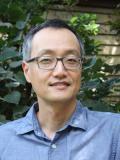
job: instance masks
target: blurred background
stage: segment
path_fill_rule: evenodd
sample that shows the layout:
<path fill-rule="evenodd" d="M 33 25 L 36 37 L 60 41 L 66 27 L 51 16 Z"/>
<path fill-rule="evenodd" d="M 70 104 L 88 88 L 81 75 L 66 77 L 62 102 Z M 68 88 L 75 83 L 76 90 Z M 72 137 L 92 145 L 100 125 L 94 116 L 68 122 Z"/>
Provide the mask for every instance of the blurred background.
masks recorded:
<path fill-rule="evenodd" d="M 90 0 L 35 0 L 19 0 L 0 0 L 0 123 L 4 123 L 18 118 L 24 116 L 29 108 L 29 107 L 36 99 L 35 95 L 30 84 L 27 83 L 24 77 L 21 66 L 22 61 L 21 48 L 23 40 L 25 35 L 32 26 L 39 24 L 43 22 L 47 19 L 59 18 L 64 20 L 76 30 L 82 39 L 85 47 L 85 58 L 83 64 L 82 85 L 77 97 L 83 104 L 93 110 L 105 111 L 120 112 L 120 4 L 119 0 L 109 0 L 104 1 Z"/>

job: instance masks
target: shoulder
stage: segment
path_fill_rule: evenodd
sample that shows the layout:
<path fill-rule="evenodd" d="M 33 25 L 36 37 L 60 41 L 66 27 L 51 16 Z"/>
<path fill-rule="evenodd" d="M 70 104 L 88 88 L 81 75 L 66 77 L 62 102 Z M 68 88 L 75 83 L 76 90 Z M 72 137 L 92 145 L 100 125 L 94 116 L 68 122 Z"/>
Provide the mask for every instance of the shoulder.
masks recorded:
<path fill-rule="evenodd" d="M 119 113 L 107 112 L 96 111 L 90 110 L 87 108 L 86 109 L 89 115 L 93 116 L 97 118 L 112 118 L 110 117 L 117 119 L 119 119 L 120 118 L 120 114 Z"/>
<path fill-rule="evenodd" d="M 3 133 L 3 136 L 7 134 L 14 133 L 16 131 L 16 127 L 22 122 L 23 118 L 21 118 L 17 120 L 11 121 L 4 124 L 0 125 L 0 136 L 2 136 Z M 5 133 L 7 133 L 5 134 Z M 6 131 L 7 131 L 7 132 Z"/>
<path fill-rule="evenodd" d="M 108 112 L 106 112 L 92 111 L 86 108 L 85 108 L 87 120 L 90 128 L 93 127 L 97 126 L 101 126 L 101 128 L 105 127 L 105 129 L 110 129 L 111 131 L 113 130 L 114 132 L 118 130 L 120 131 L 120 114 L 116 113 Z"/>
<path fill-rule="evenodd" d="M 11 140 L 12 139 L 16 136 L 16 129 L 19 125 L 20 124 L 21 124 L 23 118 L 13 121 L 5 123 L 7 124 L 2 124 L 0 127 L 0 155 L 4 149 Z"/>
<path fill-rule="evenodd" d="M 111 121 L 116 120 L 114 121 L 119 120 L 120 120 L 120 114 L 118 113 L 107 112 L 93 111 L 87 109 L 88 114 L 89 116 L 95 118 L 93 119 L 104 120 L 109 120 Z"/>

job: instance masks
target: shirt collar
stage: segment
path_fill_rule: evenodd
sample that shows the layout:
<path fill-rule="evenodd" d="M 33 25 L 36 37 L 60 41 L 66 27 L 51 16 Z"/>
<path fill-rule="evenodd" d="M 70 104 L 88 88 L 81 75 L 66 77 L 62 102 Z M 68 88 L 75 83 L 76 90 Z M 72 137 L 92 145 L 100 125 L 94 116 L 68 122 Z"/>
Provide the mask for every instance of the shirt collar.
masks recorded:
<path fill-rule="evenodd" d="M 69 125 L 73 127 L 78 128 L 85 130 L 87 130 L 87 115 L 86 108 L 82 106 L 83 105 L 79 102 L 81 101 L 77 101 L 76 108 L 75 112 L 74 112 L 69 121 L 68 124 Z"/>
<path fill-rule="evenodd" d="M 44 133 L 40 132 L 41 129 L 37 119 L 36 113 L 38 110 L 38 104 L 36 103 L 34 103 L 30 109 L 25 117 L 20 120 L 17 127 L 16 126 L 16 130 L 17 134 L 24 134 L 32 131 L 36 132 L 40 131 L 38 132 L 42 134 Z M 79 101 L 77 101 L 76 108 L 75 112 L 73 114 L 68 122 L 66 124 L 64 128 L 63 126 L 64 130 L 67 126 L 69 126 L 82 129 L 85 130 L 87 130 L 87 114 L 86 110 Z"/>
<path fill-rule="evenodd" d="M 20 119 L 18 126 L 17 125 L 16 130 L 17 134 L 24 134 L 29 132 L 34 131 L 34 127 L 33 118 L 34 117 L 37 115 L 35 114 L 36 110 L 37 106 L 36 108 L 37 104 L 36 101 L 29 110 L 24 118 Z"/>

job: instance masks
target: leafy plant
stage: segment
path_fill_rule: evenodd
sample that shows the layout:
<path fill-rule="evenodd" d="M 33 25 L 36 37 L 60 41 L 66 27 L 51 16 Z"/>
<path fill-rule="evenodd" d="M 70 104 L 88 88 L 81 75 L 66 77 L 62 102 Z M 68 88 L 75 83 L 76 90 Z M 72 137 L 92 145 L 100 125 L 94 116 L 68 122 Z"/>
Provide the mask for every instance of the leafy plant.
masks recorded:
<path fill-rule="evenodd" d="M 111 30 L 117 31 L 115 32 L 117 33 L 115 34 L 120 35 L 120 3 L 118 3 L 116 7 L 115 13 L 116 17 L 116 20 L 112 21 L 109 22 L 109 23 L 111 26 Z"/>
<path fill-rule="evenodd" d="M 21 66 L 22 58 L 20 52 L 24 36 L 31 27 L 31 26 L 36 24 L 41 23 L 46 19 L 47 11 L 48 6 L 51 1 L 47 0 L 34 0 L 36 1 L 29 0 L 25 1 L 21 0 L 22 1 L 13 0 L 15 1 L 9 0 L 0 0 L 0 15 L 1 19 L 0 24 L 0 101 L 1 105 L 0 110 L 0 122 L 4 122 L 16 119 L 24 115 L 28 109 L 32 102 L 36 100 L 36 98 L 30 84 L 27 83 L 23 74 Z M 117 68 L 115 71 L 115 65 L 111 70 L 111 67 L 103 62 L 101 59 L 96 58 L 96 56 L 100 50 L 100 42 L 94 40 L 94 36 L 98 35 L 99 27 L 96 23 L 96 15 L 92 14 L 81 14 L 72 18 L 68 23 L 73 26 L 80 35 L 85 45 L 86 59 L 85 57 L 84 63 L 82 81 L 82 87 L 78 95 L 78 99 L 81 99 L 84 103 L 89 105 L 94 109 L 98 109 L 100 105 L 105 106 L 100 109 L 108 110 L 111 108 L 118 112 L 120 107 L 118 103 L 116 108 L 110 104 L 108 105 L 99 100 L 104 97 L 110 93 L 111 86 L 119 80 L 114 79 L 108 80 L 105 73 L 112 72 L 117 72 Z M 95 104 L 96 100 L 98 105 L 92 105 Z M 72 3 L 72 1 L 69 2 Z"/>
<path fill-rule="evenodd" d="M 3 121 L 12 120 L 22 116 L 27 109 L 27 107 L 35 97 L 31 89 L 31 85 L 27 83 L 23 74 L 21 66 L 22 58 L 21 54 L 20 56 L 21 45 L 23 41 L 24 36 L 26 33 L 31 27 L 31 26 L 44 21 L 46 17 L 45 18 L 45 14 L 47 11 L 47 7 L 49 3 L 49 0 L 42 1 L 36 0 L 34 2 L 31 0 L 27 0 L 26 2 L 22 0 L 20 1 L 1 0 L 0 3 L 0 15 L 1 19 L 0 24 L 0 74 L 0 101 L 1 105 L 0 110 L 0 121 Z"/>
<path fill-rule="evenodd" d="M 86 53 L 83 66 L 83 73 L 82 86 L 78 95 L 78 99 L 79 99 L 89 106 L 91 106 L 91 109 L 105 111 L 116 111 L 114 106 L 113 108 L 112 105 L 113 104 L 106 102 L 104 102 L 103 99 L 112 92 L 113 85 L 120 82 L 120 79 L 118 78 L 111 78 L 111 79 L 106 76 L 109 74 L 116 73 L 119 71 L 118 66 L 118 65 L 111 66 L 107 64 L 101 59 L 97 58 L 97 56 L 100 50 L 101 42 L 94 39 L 94 36 L 98 35 L 99 31 L 99 25 L 97 24 L 96 23 L 97 18 L 95 14 L 79 14 L 71 19 L 70 21 L 70 25 L 72 25 L 79 35 L 84 43 L 85 47 L 85 53 Z M 105 107 L 100 107 L 99 108 L 100 104 Z M 119 105 L 118 103 L 117 106 Z"/>

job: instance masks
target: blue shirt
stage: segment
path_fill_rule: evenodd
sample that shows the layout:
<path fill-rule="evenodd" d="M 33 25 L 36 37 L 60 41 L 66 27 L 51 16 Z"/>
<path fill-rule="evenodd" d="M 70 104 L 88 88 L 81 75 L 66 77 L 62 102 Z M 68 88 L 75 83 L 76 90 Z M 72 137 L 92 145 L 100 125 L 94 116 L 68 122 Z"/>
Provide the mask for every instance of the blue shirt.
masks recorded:
<path fill-rule="evenodd" d="M 91 111 L 84 107 L 83 108 L 79 101 L 76 106 L 76 110 L 71 117 L 64 127 L 59 130 L 56 134 L 53 140 L 48 139 L 42 131 L 37 119 L 36 114 L 37 103 L 33 105 L 25 117 L 9 123 L 0 126 L 0 160 L 120 160 L 120 114 L 107 113 Z"/>

